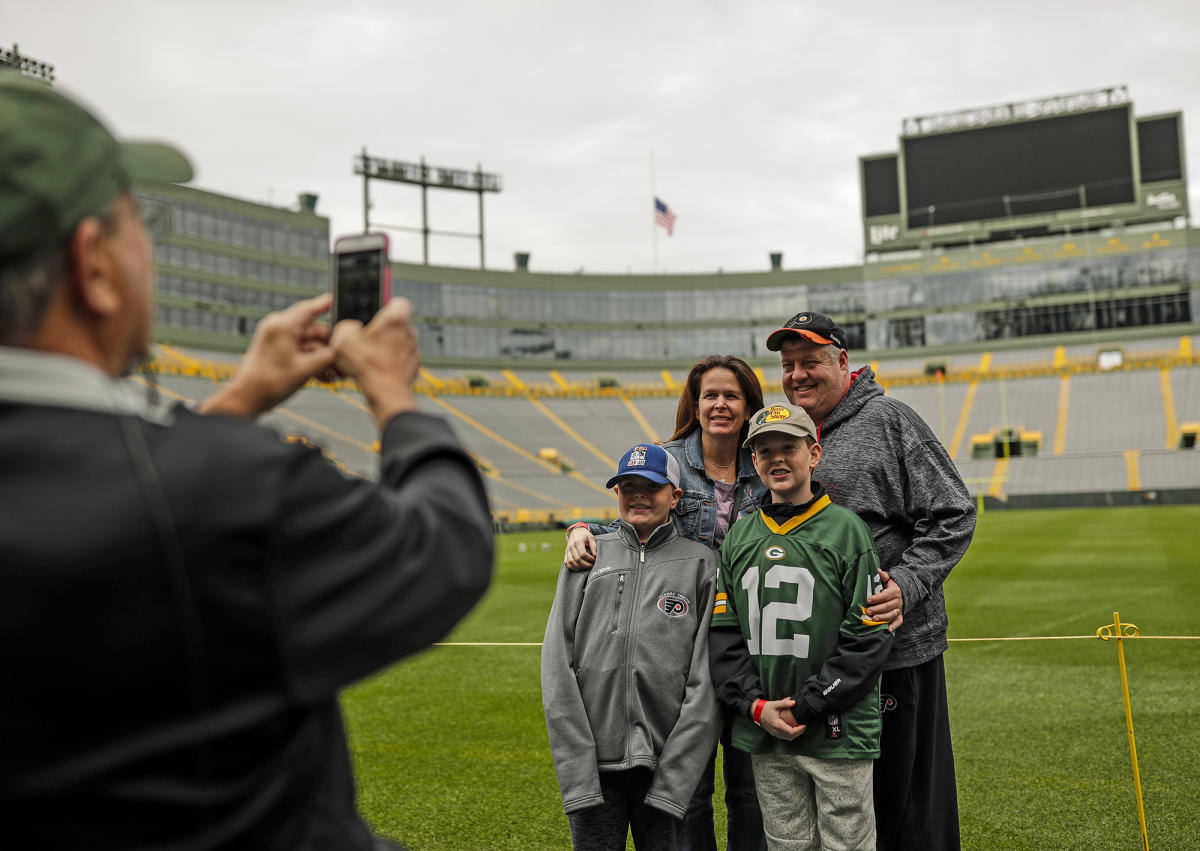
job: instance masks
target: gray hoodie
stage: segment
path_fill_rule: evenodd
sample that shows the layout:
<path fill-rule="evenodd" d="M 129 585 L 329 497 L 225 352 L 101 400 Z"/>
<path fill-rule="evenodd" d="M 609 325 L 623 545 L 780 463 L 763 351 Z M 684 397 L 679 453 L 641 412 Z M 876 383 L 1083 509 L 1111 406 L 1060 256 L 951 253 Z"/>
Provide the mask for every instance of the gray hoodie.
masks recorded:
<path fill-rule="evenodd" d="M 543 701 L 552 752 L 566 813 L 570 813 L 603 803 L 598 772 L 648 767 L 655 773 L 645 803 L 681 819 L 720 733 L 720 712 L 708 670 L 708 636 L 716 574 L 715 556 L 707 546 L 679 537 L 672 522 L 659 527 L 642 546 L 633 528 L 622 521 L 618 529 L 598 536 L 596 565 L 590 571 L 561 571 L 542 650 L 541 673 Z"/>
<path fill-rule="evenodd" d="M 903 625 L 895 632 L 895 644 L 884 670 L 913 667 L 932 660 L 946 649 L 947 618 L 942 583 L 969 547 L 975 527 L 975 505 L 955 465 L 923 419 L 905 404 L 886 396 L 868 366 L 854 374 L 850 387 L 819 429 L 822 456 L 812 476 L 823 484 L 834 502 L 852 510 L 869 525 L 878 552 L 880 565 L 899 584 L 904 600 Z"/>

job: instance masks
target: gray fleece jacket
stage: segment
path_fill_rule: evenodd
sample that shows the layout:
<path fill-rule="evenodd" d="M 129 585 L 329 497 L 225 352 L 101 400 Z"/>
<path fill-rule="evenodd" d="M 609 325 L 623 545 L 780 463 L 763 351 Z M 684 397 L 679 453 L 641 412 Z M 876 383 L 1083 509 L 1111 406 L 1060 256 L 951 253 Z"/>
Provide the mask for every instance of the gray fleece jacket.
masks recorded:
<path fill-rule="evenodd" d="M 655 773 L 645 803 L 681 819 L 720 733 L 721 718 L 708 668 L 708 637 L 716 575 L 716 559 L 709 547 L 679 537 L 672 522 L 659 527 L 643 546 L 631 526 L 621 521 L 619 529 L 598 536 L 594 569 L 575 573 L 563 567 L 547 625 L 541 660 L 542 695 L 550 742 L 566 813 L 570 813 L 603 803 L 598 772 L 648 767 Z"/>
<path fill-rule="evenodd" d="M 946 649 L 947 618 L 942 583 L 966 551 L 975 529 L 975 505 L 955 465 L 923 419 L 907 405 L 884 395 L 869 366 L 853 374 L 852 385 L 820 427 L 821 458 L 812 477 L 822 483 L 834 502 L 852 510 L 869 525 L 878 552 L 880 565 L 899 586 L 904 597 L 903 625 L 896 631 L 894 646 L 884 670 L 913 667 L 932 660 Z"/>

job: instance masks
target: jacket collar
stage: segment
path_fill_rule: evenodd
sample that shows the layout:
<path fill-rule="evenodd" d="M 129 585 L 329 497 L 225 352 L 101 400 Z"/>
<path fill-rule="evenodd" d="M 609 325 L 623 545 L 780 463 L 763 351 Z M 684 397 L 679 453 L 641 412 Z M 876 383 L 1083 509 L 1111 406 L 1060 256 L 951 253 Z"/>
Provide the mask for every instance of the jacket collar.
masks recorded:
<path fill-rule="evenodd" d="M 883 395 L 883 389 L 875 380 L 875 375 L 870 366 L 865 366 L 851 374 L 851 383 L 847 390 L 821 426 L 821 435 L 854 415 L 874 397 Z"/>
<path fill-rule="evenodd" d="M 136 392 L 130 383 L 113 379 L 98 368 L 78 358 L 57 354 L 11 347 L 0 347 L 0 401 L 29 405 L 61 407 L 105 413 L 133 415 L 158 422 L 167 422 L 170 418 L 166 410 L 151 407 L 140 393 Z"/>
<path fill-rule="evenodd" d="M 702 443 L 702 432 L 698 426 L 683 439 L 684 455 L 689 465 L 705 478 L 709 478 L 704 466 Z M 748 478 L 757 478 L 757 474 L 754 469 L 750 451 L 747 449 L 739 448 L 737 456 L 737 481 Z"/>
<path fill-rule="evenodd" d="M 668 515 L 668 521 L 653 531 L 645 545 L 646 550 L 653 550 L 677 536 L 673 515 Z M 625 543 L 631 547 L 640 550 L 642 546 L 635 528 L 623 520 L 619 520 L 619 530 Z"/>
<path fill-rule="evenodd" d="M 775 504 L 770 502 L 770 491 L 765 494 L 760 504 L 760 517 L 769 530 L 775 534 L 786 534 L 803 524 L 832 504 L 824 486 L 819 482 L 814 481 L 812 488 L 812 499 L 801 505 L 789 504 Z"/>

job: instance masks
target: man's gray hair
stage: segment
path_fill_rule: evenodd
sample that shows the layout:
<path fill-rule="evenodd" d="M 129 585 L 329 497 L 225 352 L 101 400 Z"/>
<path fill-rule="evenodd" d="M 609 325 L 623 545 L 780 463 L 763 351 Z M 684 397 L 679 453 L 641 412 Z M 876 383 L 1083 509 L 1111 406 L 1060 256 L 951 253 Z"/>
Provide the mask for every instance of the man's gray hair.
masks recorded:
<path fill-rule="evenodd" d="M 52 251 L 0 268 L 0 345 L 17 345 L 32 336 L 41 326 L 55 291 L 64 277 L 69 257 L 65 246 Z"/>
<path fill-rule="evenodd" d="M 10 346 L 19 345 L 37 332 L 44 319 L 56 289 L 67 275 L 70 259 L 70 237 L 64 244 L 52 250 L 43 252 L 31 258 L 21 258 L 0 268 L 0 345 Z M 107 208 L 97 214 L 103 234 L 112 235 L 118 227 L 116 199 Z"/>

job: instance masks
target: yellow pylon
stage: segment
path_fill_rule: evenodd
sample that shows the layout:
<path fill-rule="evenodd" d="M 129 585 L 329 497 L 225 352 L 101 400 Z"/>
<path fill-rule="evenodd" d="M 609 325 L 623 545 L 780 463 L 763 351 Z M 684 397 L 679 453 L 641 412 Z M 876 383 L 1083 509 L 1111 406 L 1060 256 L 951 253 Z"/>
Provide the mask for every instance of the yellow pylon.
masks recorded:
<path fill-rule="evenodd" d="M 1131 756 L 1139 823 L 1141 832 L 1143 851 L 1149 851 L 1148 835 L 1144 813 L 1143 800 L 1138 761 L 1137 757 L 1130 699 L 1123 648 L 1123 639 L 1141 636 L 1139 628 L 1132 624 L 1122 624 L 1119 618 L 1119 613 L 1113 612 L 1114 622 L 1098 629 L 1096 635 L 1103 641 L 1116 638 L 1127 729 Z"/>

